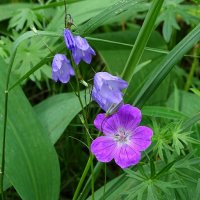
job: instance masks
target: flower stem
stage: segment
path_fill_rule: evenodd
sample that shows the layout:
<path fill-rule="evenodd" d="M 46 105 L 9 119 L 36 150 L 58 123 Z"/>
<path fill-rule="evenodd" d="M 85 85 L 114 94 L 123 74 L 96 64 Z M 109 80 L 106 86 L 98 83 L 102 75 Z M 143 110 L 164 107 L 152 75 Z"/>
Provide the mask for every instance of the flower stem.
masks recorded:
<path fill-rule="evenodd" d="M 187 78 L 187 79 L 184 89 L 186 91 L 188 91 L 192 83 L 192 81 L 195 71 L 198 66 L 199 62 L 197 57 L 195 56 L 198 56 L 199 50 L 199 46 L 200 44 L 197 44 L 194 48 L 193 54 L 194 58 L 189 74 Z"/>
<path fill-rule="evenodd" d="M 83 124 L 85 128 L 87 134 L 86 135 L 87 145 L 90 146 L 91 140 L 88 125 L 87 118 L 87 114 L 84 107 L 80 94 L 80 87 L 79 78 L 81 77 L 80 74 L 78 67 L 75 64 L 73 60 L 72 55 L 71 56 L 72 66 L 73 66 L 75 70 L 75 74 L 77 85 L 77 89 L 76 96 L 77 96 L 81 106 L 83 114 L 83 118 L 84 118 Z M 91 172 L 92 176 L 91 184 L 92 198 L 94 200 L 94 185 L 93 168 L 93 156 L 89 150 L 89 153 L 90 155 L 87 163 L 81 178 L 76 189 L 75 193 L 73 197 L 73 200 L 76 200 L 79 194 L 84 181 L 89 169 L 90 168 L 91 168 Z"/>
<path fill-rule="evenodd" d="M 77 187 L 72 200 L 76 200 L 78 197 L 82 186 L 88 172 L 88 171 L 92 164 L 93 159 L 93 155 L 91 153 L 90 156 L 88 160 L 82 175 Z"/>

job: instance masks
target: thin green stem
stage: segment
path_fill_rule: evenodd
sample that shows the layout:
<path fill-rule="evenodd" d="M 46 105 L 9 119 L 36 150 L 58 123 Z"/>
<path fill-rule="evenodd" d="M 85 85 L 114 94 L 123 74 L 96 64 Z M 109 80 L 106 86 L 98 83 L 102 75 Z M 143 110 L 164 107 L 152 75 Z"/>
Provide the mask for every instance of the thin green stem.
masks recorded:
<path fill-rule="evenodd" d="M 76 200 L 78 197 L 84 181 L 91 166 L 91 164 L 93 161 L 93 157 L 90 153 L 90 156 L 88 160 L 82 175 L 77 187 L 72 200 Z"/>
<path fill-rule="evenodd" d="M 189 90 L 192 83 L 192 81 L 196 68 L 198 67 L 199 61 L 196 57 L 197 55 L 198 57 L 199 49 L 199 44 L 198 44 L 194 47 L 193 56 L 194 54 L 194 59 L 192 65 L 188 76 L 187 79 L 184 89 L 186 91 L 188 91 Z"/>
<path fill-rule="evenodd" d="M 5 158 L 6 140 L 6 133 L 7 125 L 8 107 L 8 89 L 12 67 L 16 53 L 16 50 L 15 50 L 12 55 L 10 61 L 8 69 L 8 73 L 6 79 L 5 91 L 4 104 L 4 119 L 3 126 L 2 143 L 2 148 L 1 150 L 2 154 L 0 170 L 0 184 L 1 200 L 4 200 L 5 198 L 3 189 L 4 187 L 4 182 L 5 164 Z"/>
<path fill-rule="evenodd" d="M 76 93 L 82 109 L 84 121 L 83 124 L 85 128 L 87 134 L 86 135 L 87 145 L 90 146 L 91 138 L 89 131 L 87 119 L 87 114 L 84 107 L 80 94 L 80 84 L 79 79 L 81 76 L 78 68 L 73 61 L 72 54 L 71 57 L 72 64 L 75 70 L 75 76 L 77 84 L 77 91 Z M 73 200 L 76 200 L 78 197 L 84 181 L 88 172 L 88 168 L 91 168 L 92 179 L 91 183 L 92 199 L 94 200 L 94 185 L 93 168 L 93 156 L 89 150 L 89 152 L 90 156 L 88 160 L 88 162 L 85 168 L 81 178 L 76 189 L 74 196 L 73 195 Z M 92 160 L 91 158 L 92 156 Z"/>

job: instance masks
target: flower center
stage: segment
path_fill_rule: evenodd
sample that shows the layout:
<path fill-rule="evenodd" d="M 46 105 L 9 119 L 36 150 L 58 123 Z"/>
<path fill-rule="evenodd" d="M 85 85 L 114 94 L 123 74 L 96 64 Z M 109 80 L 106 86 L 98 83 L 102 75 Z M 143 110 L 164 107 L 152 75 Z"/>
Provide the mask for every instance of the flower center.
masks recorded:
<path fill-rule="evenodd" d="M 118 130 L 114 137 L 115 140 L 120 143 L 127 143 L 129 141 L 129 137 L 130 135 L 129 131 L 128 131 L 123 128 L 122 128 L 118 129 Z"/>

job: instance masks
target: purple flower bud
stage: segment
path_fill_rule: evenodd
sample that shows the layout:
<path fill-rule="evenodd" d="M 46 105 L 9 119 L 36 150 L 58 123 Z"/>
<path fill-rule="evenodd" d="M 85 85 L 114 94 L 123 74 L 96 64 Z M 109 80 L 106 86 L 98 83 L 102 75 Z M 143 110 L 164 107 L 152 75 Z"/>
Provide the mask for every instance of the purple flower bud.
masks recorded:
<path fill-rule="evenodd" d="M 128 86 L 128 83 L 120 78 L 116 76 L 112 76 L 112 75 L 106 72 L 99 72 L 95 74 L 94 79 L 94 84 L 92 92 L 92 96 L 93 100 L 97 102 L 102 109 L 107 112 L 113 105 L 117 105 L 121 103 L 123 100 L 123 95 L 121 91 Z"/>
<path fill-rule="evenodd" d="M 96 55 L 94 50 L 91 48 L 86 39 L 79 36 L 75 36 L 74 38 L 75 42 L 75 46 L 76 47 L 72 48 L 72 55 L 77 66 L 79 64 L 82 59 L 84 61 L 88 64 L 90 64 L 92 59 L 92 55 Z"/>
<path fill-rule="evenodd" d="M 70 74 L 71 76 L 75 75 L 74 71 L 71 65 L 69 60 L 67 59 L 65 55 L 61 54 L 56 54 L 53 59 L 52 66 L 52 76 L 53 80 L 57 82 L 58 80 L 63 83 L 65 83 L 69 82 L 70 78 Z"/>
<path fill-rule="evenodd" d="M 64 32 L 63 33 L 65 42 L 68 49 L 71 50 L 74 48 L 75 48 L 75 41 L 73 36 L 70 30 L 68 29 L 64 29 Z"/>

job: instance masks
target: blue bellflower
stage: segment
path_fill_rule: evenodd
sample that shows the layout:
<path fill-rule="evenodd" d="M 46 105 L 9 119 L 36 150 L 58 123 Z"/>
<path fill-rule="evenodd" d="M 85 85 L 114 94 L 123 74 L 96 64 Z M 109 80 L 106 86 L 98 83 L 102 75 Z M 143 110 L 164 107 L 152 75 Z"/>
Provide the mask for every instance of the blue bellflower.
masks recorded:
<path fill-rule="evenodd" d="M 68 49 L 71 50 L 74 48 L 75 48 L 75 41 L 73 36 L 70 30 L 68 29 L 64 29 L 64 32 L 63 32 L 65 43 Z"/>
<path fill-rule="evenodd" d="M 127 82 L 116 76 L 112 76 L 112 75 L 106 72 L 99 72 L 95 74 L 94 79 L 94 84 L 92 92 L 92 99 L 97 102 L 102 109 L 106 112 L 114 105 L 118 105 L 119 104 L 123 101 L 123 97 L 122 90 L 125 88 L 127 88 L 128 84 Z"/>
<path fill-rule="evenodd" d="M 65 29 L 63 35 L 64 33 L 64 37 L 65 43 L 67 48 L 72 51 L 72 54 L 75 64 L 78 65 L 82 59 L 84 61 L 88 64 L 90 64 L 92 59 L 92 55 L 96 55 L 94 50 L 91 48 L 86 39 L 79 36 L 73 36 L 70 30 L 69 29 Z"/>
<path fill-rule="evenodd" d="M 56 54 L 53 59 L 52 66 L 52 76 L 53 80 L 57 82 L 58 80 L 63 83 L 65 83 L 69 82 L 70 78 L 70 76 L 74 76 L 75 74 L 73 69 L 71 65 L 69 60 L 67 59 L 65 55 L 61 54 Z"/>
<path fill-rule="evenodd" d="M 75 46 L 76 47 L 72 48 L 72 55 L 77 66 L 79 64 L 82 59 L 84 61 L 88 64 L 90 64 L 92 59 L 92 55 L 96 55 L 94 50 L 91 48 L 86 39 L 79 36 L 75 36 L 74 38 L 75 42 Z"/>

